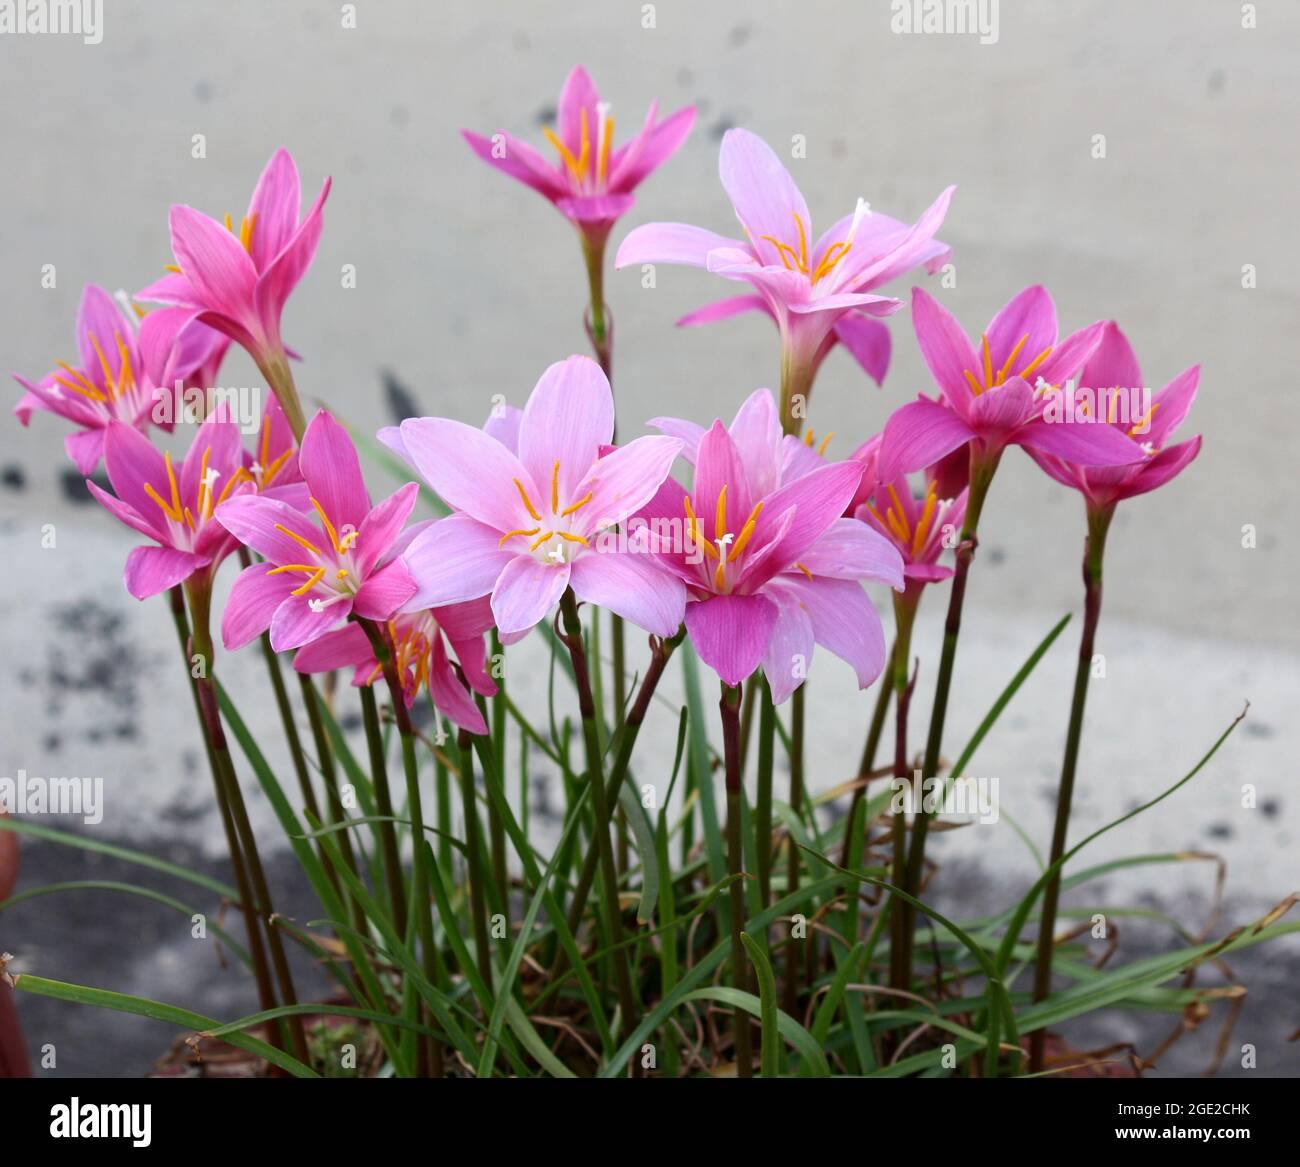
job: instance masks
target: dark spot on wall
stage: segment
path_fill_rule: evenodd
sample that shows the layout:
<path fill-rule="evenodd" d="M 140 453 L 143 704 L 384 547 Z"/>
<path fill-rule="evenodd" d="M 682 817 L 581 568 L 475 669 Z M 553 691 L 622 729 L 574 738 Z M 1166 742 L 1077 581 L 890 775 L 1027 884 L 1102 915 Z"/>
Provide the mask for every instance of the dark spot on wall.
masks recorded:
<path fill-rule="evenodd" d="M 6 465 L 0 473 L 0 482 L 8 489 L 20 492 L 26 489 L 26 474 L 21 466 L 12 463 Z"/>

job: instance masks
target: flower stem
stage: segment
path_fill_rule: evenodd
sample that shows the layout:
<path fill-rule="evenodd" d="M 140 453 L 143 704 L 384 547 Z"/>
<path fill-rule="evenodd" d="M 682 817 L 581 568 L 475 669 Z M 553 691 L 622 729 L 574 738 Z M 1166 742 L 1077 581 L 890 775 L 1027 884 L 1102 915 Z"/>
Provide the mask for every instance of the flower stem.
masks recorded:
<path fill-rule="evenodd" d="M 943 731 L 960 627 L 967 578 L 978 544 L 977 533 L 980 516 L 1000 460 L 1001 452 L 985 453 L 972 446 L 968 503 L 956 553 L 955 572 L 953 576 L 922 773 L 923 782 L 936 776 L 940 757 Z M 923 807 L 914 820 L 903 889 L 915 898 L 919 888 L 929 824 L 936 810 L 925 811 Z M 915 908 L 905 903 L 903 911 L 903 969 L 910 980 Z"/>
<path fill-rule="evenodd" d="M 607 227 L 602 230 L 584 232 L 582 236 L 583 250 L 589 285 L 589 306 L 584 318 L 585 328 L 596 357 L 607 379 L 612 380 L 612 351 L 613 331 L 612 318 L 604 299 L 604 257 L 609 231 Z"/>
<path fill-rule="evenodd" d="M 799 818 L 804 797 L 804 776 L 805 682 L 794 691 L 792 698 L 791 723 L 791 763 L 789 804 L 795 819 Z M 799 981 L 799 961 L 795 944 L 791 939 L 785 964 L 784 1005 L 787 1014 L 796 1015 Z M 799 888 L 800 851 L 792 834 L 787 841 L 787 897 Z M 817 945 L 816 932 L 808 937 L 808 943 L 815 949 Z M 771 716 L 775 723 L 775 709 Z"/>
<path fill-rule="evenodd" d="M 1065 852 L 1077 763 L 1081 740 L 1086 699 L 1102 602 L 1102 573 L 1105 541 L 1114 510 L 1113 506 L 1090 511 L 1082 572 L 1085 591 L 1085 612 L 1059 787 L 1055 820 L 1048 866 L 1057 863 Z M 1058 871 L 1045 887 L 1039 926 L 1033 1000 L 1043 1001 L 1050 994 L 1055 924 L 1062 874 Z M 1046 1029 L 1041 1027 L 1030 1035 L 1030 1074 L 1043 1070 Z"/>
<path fill-rule="evenodd" d="M 221 723 L 213 666 L 214 654 L 210 631 L 211 579 L 207 574 L 190 577 L 184 586 L 191 619 L 190 659 L 199 658 L 204 664 L 203 675 L 195 679 L 200 708 L 245 861 L 254 898 L 262 924 L 265 928 L 271 962 L 283 1005 L 297 1005 L 297 997 L 279 929 L 274 924 L 274 909 L 250 821 Z M 288 1027 L 295 1056 L 306 1063 L 310 1059 L 301 1016 L 296 1014 L 288 1017 Z"/>
<path fill-rule="evenodd" d="M 214 785 L 215 795 L 226 839 L 245 924 L 259 1001 L 263 1011 L 275 1008 L 276 1002 L 261 929 L 234 823 L 195 679 L 191 671 L 189 622 L 186 615 L 184 590 L 180 584 L 170 589 L 170 604 L 186 671 L 189 677 L 196 718 L 201 731 Z M 283 1048 L 278 1026 L 268 1026 L 268 1034 L 273 1044 Z"/>
<path fill-rule="evenodd" d="M 815 366 L 811 366 L 806 362 L 795 361 L 786 346 L 782 345 L 780 407 L 783 433 L 798 436 L 807 413 L 808 403 L 815 373 Z"/>
<path fill-rule="evenodd" d="M 681 641 L 684 632 L 668 640 L 650 637 L 651 659 L 618 739 L 618 750 L 606 784 L 605 803 L 607 810 L 617 804 L 618 792 L 627 775 L 634 746 L 660 679 L 674 650 Z M 598 838 L 594 838 L 588 850 L 571 898 L 567 916 L 569 931 L 576 934 L 599 866 Z M 561 947 L 551 970 L 551 979 L 555 980 L 565 969 L 565 955 Z"/>
<path fill-rule="evenodd" d="M 859 805 L 865 796 L 868 776 L 874 768 L 876 755 L 892 691 L 892 664 L 897 648 L 896 641 L 887 659 L 886 671 L 879 680 L 880 687 L 857 772 L 858 785 L 853 794 L 846 819 L 845 834 L 841 847 L 840 866 L 848 866 L 852 841 L 850 834 Z"/>
<path fill-rule="evenodd" d="M 359 688 L 377 813 L 384 820 L 377 823 L 384 873 L 392 906 L 395 931 L 400 935 L 406 932 L 407 911 L 404 878 L 401 866 L 393 818 L 395 814 L 392 801 L 388 777 L 383 736 L 374 693 L 371 685 L 364 685 Z"/>
<path fill-rule="evenodd" d="M 460 784 L 464 821 L 472 925 L 479 973 L 486 984 L 491 985 L 493 981 L 484 884 L 485 880 L 480 841 L 480 833 L 474 792 L 472 735 L 467 730 L 460 730 L 457 737 L 460 760 Z"/>
<path fill-rule="evenodd" d="M 278 353 L 267 355 L 258 360 L 258 366 L 281 407 L 297 442 L 301 443 L 306 424 L 305 418 L 288 357 L 281 348 Z"/>
<path fill-rule="evenodd" d="M 729 686 L 723 682 L 720 703 L 723 731 L 727 808 L 727 866 L 730 879 L 729 898 L 733 985 L 737 990 L 748 991 L 748 959 L 742 939 L 745 917 L 741 823 L 742 777 L 739 762 L 739 709 L 741 697 L 740 687 Z M 753 1076 L 751 1037 L 748 1013 L 737 1005 L 733 1018 L 733 1041 L 738 1077 L 748 1078 Z"/>
<path fill-rule="evenodd" d="M 760 901 L 761 907 L 766 908 L 771 898 L 772 838 L 773 814 L 772 810 L 775 739 L 775 708 L 767 678 L 756 674 L 749 687 L 760 689 L 757 771 L 757 785 L 754 812 L 755 849 Z M 792 758 L 796 751 L 792 740 Z M 794 783 L 794 766 L 790 780 Z"/>
<path fill-rule="evenodd" d="M 634 1024 L 634 1005 L 626 950 L 619 946 L 623 939 L 622 917 L 618 895 L 618 883 L 609 831 L 611 808 L 604 781 L 602 754 L 596 720 L 596 712 L 575 596 L 571 588 L 566 588 L 559 603 L 564 629 L 562 639 L 569 651 L 578 693 L 594 819 L 594 835 L 598 851 L 604 903 L 611 944 L 616 946 L 610 955 L 624 1028 Z"/>
<path fill-rule="evenodd" d="M 413 878 L 411 904 L 416 916 L 416 928 L 420 939 L 423 972 L 430 983 L 439 981 L 433 930 L 431 892 L 428 864 L 429 849 L 424 838 L 424 825 L 415 746 L 415 737 L 406 704 L 403 686 L 393 658 L 391 647 L 377 626 L 369 621 L 360 621 L 382 666 L 391 699 L 394 719 L 400 736 L 407 795 L 407 812 L 411 822 L 413 853 Z M 420 1069 L 441 1077 L 442 1058 L 440 1044 L 431 1037 L 426 1037 L 421 1046 Z"/>
<path fill-rule="evenodd" d="M 908 739 L 908 717 L 911 697 L 915 684 L 915 672 L 909 680 L 908 669 L 911 637 L 920 591 L 919 587 L 910 587 L 902 594 L 894 593 L 894 606 L 897 631 L 891 669 L 891 684 L 895 697 L 895 746 L 893 774 L 895 781 L 894 798 L 897 805 L 900 795 L 900 784 L 909 780 Z M 892 897 L 889 904 L 891 988 L 909 991 L 910 970 L 904 964 L 907 948 L 904 938 L 905 919 L 902 901 Z M 907 858 L 907 828 L 905 806 L 894 805 L 892 817 L 893 865 L 891 878 L 895 886 L 903 887 Z"/>

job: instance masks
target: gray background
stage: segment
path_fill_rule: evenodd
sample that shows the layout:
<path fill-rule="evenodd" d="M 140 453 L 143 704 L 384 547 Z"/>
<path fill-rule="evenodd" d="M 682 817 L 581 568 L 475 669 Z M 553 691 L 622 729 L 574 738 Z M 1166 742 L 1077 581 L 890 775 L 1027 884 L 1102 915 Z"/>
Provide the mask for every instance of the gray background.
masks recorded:
<path fill-rule="evenodd" d="M 743 124 L 787 154 L 792 135 L 805 135 L 808 157 L 789 162 L 821 229 L 864 195 L 877 209 L 912 218 L 950 181 L 959 185 L 942 237 L 956 247 L 957 287 L 941 296 L 973 333 L 1020 287 L 1039 280 L 1053 290 L 1065 327 L 1114 316 L 1132 339 L 1152 386 L 1201 361 L 1201 394 L 1186 431 L 1205 433 L 1202 457 L 1174 486 L 1123 507 L 1111 539 L 1100 646 L 1109 676 L 1094 685 L 1074 831 L 1095 828 L 1183 774 L 1248 697 L 1252 716 L 1205 774 L 1170 803 L 1098 842 L 1090 858 L 1175 850 L 1215 851 L 1229 862 L 1225 926 L 1250 921 L 1296 886 L 1297 621 L 1287 520 L 1295 480 L 1294 331 L 1300 265 L 1294 228 L 1297 8 L 1280 0 L 1258 4 L 1259 29 L 1243 30 L 1239 4 L 1218 0 L 1002 3 L 996 45 L 968 36 L 891 36 L 888 3 L 658 3 L 650 30 L 637 3 L 361 3 L 351 31 L 334 3 L 113 2 L 101 46 L 61 37 L 0 37 L 5 179 L 0 186 L 0 365 L 34 376 L 73 351 L 72 320 L 83 282 L 138 289 L 168 261 L 167 204 L 241 214 L 258 171 L 277 145 L 293 149 L 310 198 L 326 173 L 335 176 L 317 263 L 290 303 L 284 334 L 306 357 L 298 383 L 365 430 L 393 420 L 380 376 L 390 370 L 425 411 L 480 422 L 497 392 L 520 405 L 545 364 L 582 348 L 583 273 L 573 232 L 545 201 L 475 161 L 456 131 L 508 129 L 539 145 L 567 69 L 585 62 L 626 134 L 655 96 L 666 111 L 695 102 L 698 125 L 679 155 L 645 185 L 621 229 L 658 218 L 732 229 L 715 166 L 721 133 Z M 137 604 L 121 589 L 120 566 L 135 537 L 90 504 L 62 452 L 63 422 L 38 414 L 30 430 L 0 425 L 0 551 L 7 566 L 0 627 L 7 676 L 0 711 L 0 774 L 102 775 L 110 803 L 99 834 L 221 871 L 219 838 L 163 603 Z M 1061 612 L 1078 609 L 1082 506 L 1013 452 L 994 487 L 968 603 L 948 749 L 955 753 L 1018 663 Z M 689 332 L 672 328 L 681 313 L 735 290 L 701 272 L 662 268 L 651 291 L 632 272 L 610 276 L 621 434 L 664 412 L 709 420 L 776 375 L 775 331 L 755 316 Z M 249 1004 L 248 994 L 160 908 L 91 896 L 37 901 L 0 917 L 0 941 L 27 971 L 170 999 L 221 1015 Z M 1077 631 L 1069 629 L 972 764 L 977 775 L 999 778 L 1003 806 L 1045 847 Z M 927 383 L 906 314 L 895 319 L 895 360 L 882 393 L 837 353 L 819 376 L 810 422 L 842 456 Z M 164 1028 L 23 998 L 31 1045 L 57 1044 L 60 1073 L 139 1073 L 171 1038 Z M 970 909 L 1003 905 L 1026 888 L 1034 863 L 1006 823 L 951 833 L 940 842 L 939 901 Z M 1257 1043 L 1261 1072 L 1296 1073 L 1294 943 L 1232 962 L 1252 991 L 1233 1045 Z M 811 683 L 813 786 L 823 789 L 851 774 L 872 697 L 851 693 L 845 668 L 822 658 Z M 1211 911 L 1213 867 L 1195 862 L 1115 877 L 1085 900 L 1159 905 L 1195 928 Z M 29 847 L 24 885 L 109 871 L 71 850 Z M 916 725 L 927 717 L 941 596 L 923 605 Z M 269 738 L 259 661 L 246 655 L 223 666 Z M 1164 1034 L 1164 1026 L 1117 1015 L 1074 1033 L 1080 1044 Z M 1207 1032 L 1176 1048 L 1165 1072 L 1200 1069 L 1213 1045 Z M 511 667 L 516 690 L 541 690 L 543 657 L 533 645 Z M 1167 929 L 1128 924 L 1123 953 L 1135 957 L 1169 942 Z M 653 779 L 672 730 L 668 711 L 650 729 L 641 764 Z M 236 353 L 222 383 L 256 384 L 253 368 Z M 289 911 L 299 906 L 287 857 L 275 865 Z M 266 806 L 252 797 L 267 851 L 278 845 Z M 1258 809 L 1240 808 L 1242 784 L 1258 787 Z M 40 288 L 41 266 L 57 265 L 57 289 Z M 44 523 L 56 524 L 57 550 L 40 549 Z M 1258 288 L 1242 289 L 1242 265 L 1257 265 Z M 340 287 L 342 265 L 357 265 L 357 288 Z M 191 158 L 192 135 L 206 135 L 207 159 Z M 1256 526 L 1258 547 L 1242 549 L 1242 524 Z M 1092 157 L 1093 134 L 1106 135 L 1107 158 Z"/>

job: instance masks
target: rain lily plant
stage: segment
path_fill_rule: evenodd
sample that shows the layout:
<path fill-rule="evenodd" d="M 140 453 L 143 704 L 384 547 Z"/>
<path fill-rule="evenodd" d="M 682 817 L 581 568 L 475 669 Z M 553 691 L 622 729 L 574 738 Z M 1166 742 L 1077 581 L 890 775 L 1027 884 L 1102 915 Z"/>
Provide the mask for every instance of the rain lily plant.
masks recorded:
<path fill-rule="evenodd" d="M 615 266 L 666 263 L 701 267 L 729 279 L 750 284 L 758 296 L 726 300 L 688 318 L 689 323 L 720 319 L 761 305 L 776 322 L 781 337 L 781 415 L 786 432 L 798 431 L 815 371 L 836 339 L 844 344 L 879 383 L 888 362 L 888 333 L 869 319 L 893 315 L 903 304 L 873 290 L 919 266 L 934 271 L 946 261 L 951 251 L 933 238 L 944 220 L 954 188 L 948 187 L 912 226 L 873 211 L 865 200 L 818 238 L 813 235 L 811 217 L 802 193 L 773 150 L 754 134 L 737 128 L 724 135 L 719 164 L 722 184 L 746 238 L 739 240 L 699 227 L 673 223 L 652 223 L 633 230 L 618 249 Z"/>
<path fill-rule="evenodd" d="M 169 410 L 159 410 L 159 390 L 170 390 L 177 379 L 182 383 L 199 369 L 214 371 L 224 350 L 216 333 L 193 321 L 189 314 L 173 311 L 154 311 L 138 319 L 100 288 L 89 284 L 84 290 L 75 325 L 78 362 L 60 361 L 55 369 L 35 382 L 15 374 L 15 378 L 26 391 L 13 411 L 25 427 L 34 411 L 47 411 L 69 421 L 78 428 L 64 438 L 66 451 L 82 475 L 92 474 L 102 458 L 107 429 L 116 421 L 144 432 L 154 421 L 169 430 L 173 419 Z"/>
<path fill-rule="evenodd" d="M 891 359 L 885 319 L 905 305 L 879 290 L 902 274 L 945 264 L 950 250 L 935 239 L 948 210 L 951 186 L 910 226 L 862 202 L 819 236 L 792 176 L 769 147 L 744 129 L 725 134 L 719 170 L 741 226 L 735 238 L 688 225 L 650 222 L 624 238 L 616 262 L 693 264 L 750 287 L 683 319 L 693 325 L 760 310 L 778 325 L 781 392 L 753 388 L 757 371 L 735 367 L 687 417 L 656 416 L 642 435 L 616 416 L 602 269 L 605 244 L 640 183 L 682 145 L 695 113 L 648 114 L 640 133 L 618 145 L 610 112 L 580 67 L 564 83 L 551 140 L 555 161 L 510 135 L 464 136 L 480 158 L 549 199 L 578 228 L 589 268 L 588 330 L 596 359 L 573 355 L 547 367 L 520 409 L 497 397 L 481 429 L 444 416 L 402 417 L 370 441 L 323 408 L 306 425 L 281 334 L 283 308 L 315 256 L 329 183 L 302 217 L 298 171 L 286 150 L 271 158 L 238 225 L 174 205 L 169 222 L 175 269 L 139 293 L 147 313 L 88 286 L 75 319 L 76 355 L 23 386 L 18 419 L 42 410 L 71 423 L 65 447 L 101 506 L 148 542 L 124 552 L 127 593 L 168 599 L 211 778 L 234 883 L 194 882 L 240 908 L 245 944 L 222 939 L 251 972 L 259 1012 L 227 1023 L 129 995 L 20 974 L 17 989 L 203 1026 L 180 1057 L 202 1063 L 219 1037 L 261 1072 L 337 1076 L 341 1043 L 361 1056 L 344 1071 L 377 1076 L 1009 1076 L 1091 1060 L 1077 1051 L 1050 1058 L 1046 1031 L 1102 1000 L 1199 1017 L 1215 997 L 1190 975 L 1198 964 L 1294 928 L 1272 917 L 1157 960 L 1102 969 L 1054 931 L 1063 868 L 1093 836 L 1067 847 L 1107 531 L 1119 502 L 1167 483 L 1195 460 L 1201 440 L 1173 441 L 1197 393 L 1197 366 L 1149 396 L 1130 345 L 1113 323 L 1061 335 L 1051 297 L 1037 284 L 1016 295 L 974 338 L 930 294 L 913 290 L 911 324 L 937 392 L 840 425 L 846 436 L 801 431 L 814 374 L 837 343 L 879 384 Z M 1048 865 L 1006 908 L 962 922 L 932 913 L 925 838 L 943 807 L 896 801 L 917 770 L 907 719 L 919 672 L 936 681 L 920 776 L 951 784 L 1064 627 L 1062 619 L 1001 691 L 968 747 L 951 761 L 941 752 L 969 571 L 992 478 L 1007 447 L 1020 445 L 1045 472 L 1042 489 L 1075 488 L 1086 507 L 1084 626 Z M 202 418 L 156 410 L 164 392 L 212 382 L 231 341 L 251 353 L 272 392 L 247 436 L 221 407 Z M 319 905 L 301 922 L 275 910 L 241 787 L 245 761 Z M 856 731 L 858 692 L 877 684 L 858 770 L 813 771 L 811 736 Z M 949 590 L 938 659 L 912 630 L 929 586 Z M 327 1003 L 298 1005 L 291 955 L 333 979 Z M 226 652 L 261 652 L 266 678 L 215 666 L 214 617 Z M 361 469 L 365 453 L 399 480 L 376 504 Z M 473 402 L 433 385 L 442 413 L 479 414 Z M 891 702 L 893 764 L 874 767 Z M 253 706 L 277 718 L 274 740 L 239 712 Z M 719 678 L 719 714 L 704 699 L 700 665 Z M 1043 897 L 1036 951 L 1020 935 Z M 660 684 L 679 646 L 681 689 Z M 0 841 L 29 826 L 0 812 Z M 889 596 L 893 649 L 875 607 Z M 1016 977 L 1032 958 L 1034 1001 Z M 302 1020 L 334 1012 L 349 1030 Z M 992 695 L 983 676 L 972 700 L 987 709 Z"/>
<path fill-rule="evenodd" d="M 1201 436 L 1172 445 L 1167 442 L 1193 406 L 1199 382 L 1199 365 L 1191 365 L 1149 400 L 1138 361 L 1126 336 L 1114 322 L 1105 324 L 1100 341 L 1079 376 L 1081 390 L 1092 389 L 1092 409 L 1105 426 L 1140 442 L 1145 456 L 1141 461 L 1117 467 L 1086 466 L 1032 450 L 1033 459 L 1055 480 L 1080 492 L 1085 502 L 1087 529 L 1083 558 L 1084 618 L 1048 863 L 1056 864 L 1065 853 L 1089 679 L 1093 665 L 1096 633 L 1101 611 L 1104 546 L 1118 502 L 1154 490 L 1175 478 L 1200 452 Z M 1034 1000 L 1043 1001 L 1050 993 L 1055 942 L 1054 933 L 1061 882 L 1059 870 L 1044 888 L 1034 986 Z M 1045 1063 L 1044 1033 L 1031 1035 L 1030 1070 L 1041 1071 Z"/>
<path fill-rule="evenodd" d="M 305 423 L 288 362 L 290 354 L 281 338 L 281 317 L 287 300 L 312 263 L 322 230 L 324 204 L 330 189 L 329 178 L 305 216 L 300 217 L 300 181 L 296 163 L 288 151 L 281 149 L 272 156 L 254 189 L 247 211 L 237 229 L 229 213 L 222 223 L 183 203 L 172 206 L 170 216 L 171 247 L 175 260 L 166 274 L 137 293 L 140 300 L 178 307 L 237 342 L 249 353 L 276 395 L 296 436 L 302 436 Z"/>
<path fill-rule="evenodd" d="M 466 129 L 461 132 L 473 151 L 488 164 L 547 198 L 578 229 L 588 273 L 591 294 L 587 325 L 604 371 L 609 374 L 608 318 L 603 291 L 603 263 L 608 237 L 617 220 L 633 208 L 636 188 L 675 153 L 689 133 L 695 118 L 695 108 L 687 107 L 659 120 L 657 102 L 651 103 L 640 130 L 620 147 L 614 144 L 615 123 L 610 104 L 604 101 L 584 67 L 576 66 L 566 78 L 558 100 L 555 127 L 542 131 L 557 157 L 549 159 L 537 149 L 503 130 L 489 138 Z"/>

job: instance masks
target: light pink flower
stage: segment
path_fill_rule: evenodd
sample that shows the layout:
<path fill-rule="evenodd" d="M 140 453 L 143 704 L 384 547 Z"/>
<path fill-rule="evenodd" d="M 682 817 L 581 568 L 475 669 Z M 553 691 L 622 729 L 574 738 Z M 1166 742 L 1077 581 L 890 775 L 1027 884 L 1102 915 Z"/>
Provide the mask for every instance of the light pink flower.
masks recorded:
<path fill-rule="evenodd" d="M 34 382 L 14 374 L 26 391 L 13 411 L 25 427 L 34 411 L 46 411 L 64 418 L 80 428 L 65 437 L 65 448 L 81 474 L 92 474 L 102 456 L 106 429 L 115 420 L 143 432 L 150 425 L 161 386 L 170 391 L 176 379 L 187 384 L 197 371 L 212 368 L 225 350 L 219 335 L 192 320 L 188 313 L 165 310 L 150 312 L 138 321 L 101 288 L 89 283 L 83 291 L 75 326 L 77 362 L 60 361 L 53 371 Z"/>
<path fill-rule="evenodd" d="M 882 482 L 940 462 L 947 455 L 967 445 L 976 459 L 991 460 L 1011 443 L 1092 466 L 1129 464 L 1144 458 L 1141 448 L 1121 431 L 1076 411 L 1056 419 L 1048 414 L 1049 399 L 1075 377 L 1101 341 L 1103 324 L 1098 322 L 1058 341 L 1057 315 L 1051 297 L 1042 286 L 1031 286 L 1018 294 L 996 314 L 976 349 L 953 316 L 920 288 L 913 289 L 913 322 L 921 352 L 942 395 L 939 401 L 921 398 L 896 410 L 888 420 L 882 436 L 877 473 Z"/>
<path fill-rule="evenodd" d="M 187 580 L 198 571 L 213 571 L 238 543 L 214 517 L 215 509 L 226 499 L 234 500 L 252 487 L 239 476 L 242 454 L 238 425 L 215 412 L 198 428 L 193 443 L 178 470 L 168 454 L 161 453 L 135 428 L 115 419 L 103 427 L 103 457 L 113 495 L 87 480 L 88 491 L 117 518 L 158 545 L 135 548 L 127 558 L 125 577 L 128 592 L 141 600 Z"/>
<path fill-rule="evenodd" d="M 783 367 L 794 367 L 809 380 L 835 342 L 843 343 L 876 381 L 882 380 L 889 358 L 889 335 L 883 326 L 868 319 L 898 312 L 903 302 L 890 297 L 872 294 L 872 290 L 920 265 L 935 271 L 952 252 L 933 238 L 944 218 L 954 188 L 948 187 L 913 226 L 872 211 L 861 198 L 855 211 L 837 222 L 819 238 L 814 236 L 808 206 L 790 174 L 768 145 L 751 132 L 734 128 L 724 136 L 720 156 L 721 180 L 746 237 L 739 241 L 699 227 L 672 223 L 653 223 L 636 228 L 625 238 L 615 258 L 616 268 L 648 262 L 692 265 L 752 285 L 757 295 L 728 299 L 692 313 L 681 322 L 695 325 L 756 309 L 766 311 L 775 321 L 781 333 Z"/>
<path fill-rule="evenodd" d="M 397 434 L 384 430 L 379 436 L 409 462 L 456 513 L 431 525 L 414 539 L 404 557 L 419 587 L 406 610 L 441 606 L 489 596 L 499 632 L 506 643 L 521 637 L 548 613 L 569 585 L 580 599 L 608 608 L 651 633 L 668 637 L 679 629 L 685 596 L 681 582 L 658 571 L 650 556 L 620 548 L 608 533 L 655 494 L 682 444 L 669 437 L 644 437 L 610 451 L 615 412 L 608 382 L 596 362 L 577 355 L 550 367 L 540 378 L 515 426 L 511 414 L 494 420 L 496 436 L 444 417 L 406 420 Z"/>
<path fill-rule="evenodd" d="M 687 441 L 684 454 L 696 467 L 690 494 L 670 477 L 629 525 L 662 566 L 685 583 L 688 595 L 684 622 L 698 654 L 729 685 L 739 684 L 762 665 L 777 702 L 783 701 L 803 682 L 816 643 L 850 663 L 864 689 L 880 674 L 886 659 L 880 619 L 860 583 L 867 579 L 903 589 L 903 560 L 891 542 L 858 520 L 843 517 L 859 486 L 865 468 L 860 460 L 824 464 L 817 454 L 790 437 L 783 440 L 773 395 L 762 389 L 745 402 L 729 429 L 719 420 L 699 436 L 691 423 L 664 418 L 651 423 Z"/>
<path fill-rule="evenodd" d="M 142 290 L 138 298 L 182 308 L 241 344 L 261 367 L 283 357 L 285 351 L 280 331 L 282 310 L 294 288 L 311 265 L 321 236 L 323 206 L 331 185 L 327 177 L 314 204 L 300 221 L 300 184 L 297 166 L 288 151 L 281 149 L 274 154 L 261 175 L 238 231 L 227 214 L 224 225 L 186 205 L 173 205 L 170 214 L 171 245 L 176 262 L 170 273 Z"/>
<path fill-rule="evenodd" d="M 490 697 L 498 690 L 488 671 L 484 633 L 493 626 L 492 614 L 486 598 L 466 603 L 394 616 L 385 626 L 408 707 L 413 704 L 421 688 L 427 685 L 432 701 L 454 724 L 475 734 L 485 734 L 488 728 L 470 692 L 457 676 L 447 652 L 448 644 L 454 650 L 469 690 Z M 352 666 L 354 686 L 371 685 L 383 675 L 366 632 L 353 622 L 313 640 L 295 653 L 294 668 L 301 673 L 320 673 Z"/>
<path fill-rule="evenodd" d="M 604 240 L 615 220 L 632 208 L 634 189 L 678 149 L 692 126 L 696 111 L 690 106 L 659 122 L 657 103 L 652 102 L 640 131 L 621 147 L 613 146 L 614 120 L 584 68 L 576 66 L 565 81 L 559 98 L 556 129 L 543 131 L 559 157 L 553 162 L 513 135 L 500 131 L 491 139 L 464 129 L 462 134 L 475 153 L 488 164 L 533 189 L 553 203 L 585 235 Z"/>
<path fill-rule="evenodd" d="M 1032 458 L 1054 479 L 1081 492 L 1092 511 L 1113 507 L 1117 502 L 1158 488 L 1177 476 L 1200 452 L 1201 436 L 1170 446 L 1168 440 L 1190 411 L 1198 388 L 1200 365 L 1190 366 L 1155 394 L 1141 417 L 1133 418 L 1131 403 L 1146 394 L 1137 358 L 1126 336 L 1114 321 L 1106 323 L 1100 343 L 1079 375 L 1080 387 L 1094 390 L 1097 414 L 1104 422 L 1138 442 L 1145 457 L 1136 463 L 1114 467 L 1088 466 L 1030 449 Z"/>
<path fill-rule="evenodd" d="M 388 620 L 416 589 L 401 559 L 387 558 L 415 504 L 419 487 L 411 482 L 372 508 L 354 447 L 344 428 L 322 409 L 307 427 L 298 462 L 319 526 L 285 500 L 249 493 L 217 507 L 216 517 L 231 533 L 266 560 L 244 570 L 233 587 L 223 616 L 222 637 L 227 649 L 238 649 L 269 628 L 272 647 L 278 652 L 301 647 L 325 634 L 351 614 L 374 621 Z"/>

